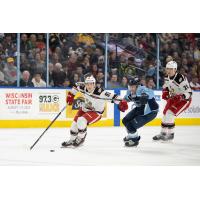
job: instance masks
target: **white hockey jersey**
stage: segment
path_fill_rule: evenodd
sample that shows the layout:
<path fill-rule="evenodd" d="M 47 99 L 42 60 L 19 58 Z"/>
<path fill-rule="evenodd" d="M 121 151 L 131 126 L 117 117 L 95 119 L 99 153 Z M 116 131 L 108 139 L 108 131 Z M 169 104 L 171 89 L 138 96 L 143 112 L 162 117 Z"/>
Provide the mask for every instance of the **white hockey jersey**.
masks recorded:
<path fill-rule="evenodd" d="M 93 111 L 97 112 L 101 114 L 104 112 L 106 99 L 115 99 L 119 97 L 117 95 L 104 90 L 102 88 L 96 87 L 92 93 L 89 93 L 86 88 L 85 86 L 77 86 L 72 88 L 71 92 L 74 96 L 79 91 L 83 91 L 85 92 L 84 97 L 84 103 L 82 105 L 82 110 L 85 112 L 89 111 Z M 105 99 L 98 99 L 91 96 L 93 95 L 97 97 L 103 98 Z"/>
<path fill-rule="evenodd" d="M 185 97 L 185 99 L 190 99 L 192 95 L 192 91 L 188 82 L 187 78 L 181 74 L 180 73 L 176 73 L 173 77 L 169 77 L 169 76 L 165 78 L 165 82 L 163 86 L 163 88 L 165 88 L 169 90 L 169 92 L 170 96 L 174 96 L 176 95 L 183 94 Z"/>

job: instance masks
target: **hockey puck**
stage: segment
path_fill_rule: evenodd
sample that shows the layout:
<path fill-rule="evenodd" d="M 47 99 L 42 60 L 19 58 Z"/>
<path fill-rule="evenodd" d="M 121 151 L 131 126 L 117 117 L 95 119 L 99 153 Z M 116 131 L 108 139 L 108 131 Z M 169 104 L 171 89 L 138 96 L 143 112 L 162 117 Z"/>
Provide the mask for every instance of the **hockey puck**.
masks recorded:
<path fill-rule="evenodd" d="M 50 152 L 55 152 L 55 150 L 50 150 Z"/>

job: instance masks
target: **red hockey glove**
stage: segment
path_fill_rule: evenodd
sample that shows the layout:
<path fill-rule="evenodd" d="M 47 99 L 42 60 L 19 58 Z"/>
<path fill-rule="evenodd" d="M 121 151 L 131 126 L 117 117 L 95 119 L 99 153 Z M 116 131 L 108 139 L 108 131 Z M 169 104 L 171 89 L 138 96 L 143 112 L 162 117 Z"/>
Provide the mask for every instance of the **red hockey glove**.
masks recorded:
<path fill-rule="evenodd" d="M 162 90 L 162 99 L 167 100 L 168 100 L 170 96 L 169 97 L 169 92 L 167 88 L 166 88 Z"/>
<path fill-rule="evenodd" d="M 72 105 L 74 99 L 74 95 L 70 92 L 69 91 L 67 97 L 66 101 L 68 105 Z"/>
<path fill-rule="evenodd" d="M 128 105 L 126 100 L 122 100 L 118 105 L 118 109 L 123 112 L 124 112 L 128 109 Z"/>

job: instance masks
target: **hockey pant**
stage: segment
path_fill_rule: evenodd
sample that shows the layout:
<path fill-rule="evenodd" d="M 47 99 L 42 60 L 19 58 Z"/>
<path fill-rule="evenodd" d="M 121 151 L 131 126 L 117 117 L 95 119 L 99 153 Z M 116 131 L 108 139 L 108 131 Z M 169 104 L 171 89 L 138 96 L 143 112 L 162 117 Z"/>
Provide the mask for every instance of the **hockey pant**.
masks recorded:
<path fill-rule="evenodd" d="M 184 111 L 189 107 L 191 103 L 191 99 L 187 101 L 188 100 L 175 101 L 172 99 L 168 99 L 163 112 L 163 116 L 161 126 L 162 127 L 161 132 L 163 133 L 170 134 L 174 133 L 175 123 L 175 117 L 182 113 Z"/>
<path fill-rule="evenodd" d="M 127 132 L 131 134 L 136 133 L 137 129 L 143 126 L 154 119 L 157 115 L 158 112 L 156 111 L 152 111 L 151 113 L 144 115 L 138 115 L 136 109 L 131 110 L 122 120 L 122 124 L 123 123 L 127 130 Z"/>
<path fill-rule="evenodd" d="M 80 138 L 84 138 L 86 136 L 87 132 L 86 133 L 87 128 L 87 124 L 88 125 L 92 124 L 100 120 L 102 116 L 101 114 L 94 111 L 90 111 L 86 112 L 82 111 L 82 109 L 79 109 L 79 110 L 74 118 L 73 122 L 72 123 L 70 131 L 71 137 L 70 139 L 75 139 L 78 135 Z"/>

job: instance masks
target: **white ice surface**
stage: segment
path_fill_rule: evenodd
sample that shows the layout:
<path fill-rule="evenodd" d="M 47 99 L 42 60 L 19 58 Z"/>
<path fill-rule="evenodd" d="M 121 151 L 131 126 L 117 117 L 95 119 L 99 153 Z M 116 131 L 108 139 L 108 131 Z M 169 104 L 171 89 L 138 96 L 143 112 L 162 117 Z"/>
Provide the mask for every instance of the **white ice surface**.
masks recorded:
<path fill-rule="evenodd" d="M 31 152 L 30 147 L 40 135 L 44 129 L 0 129 L 0 165 L 96 165 L 100 166 L 105 165 L 200 165 L 200 127 L 196 126 L 177 126 L 174 141 L 169 143 L 153 142 L 152 137 L 160 131 L 160 127 L 144 127 L 138 130 L 141 136 L 140 145 L 136 148 L 130 148 L 124 147 L 122 140 L 125 135 L 125 128 L 121 127 L 99 128 L 88 128 L 88 133 L 85 144 L 77 149 L 67 148 L 60 148 L 62 142 L 69 138 L 69 128 L 50 128 Z M 56 152 L 49 152 L 52 148 Z"/>

